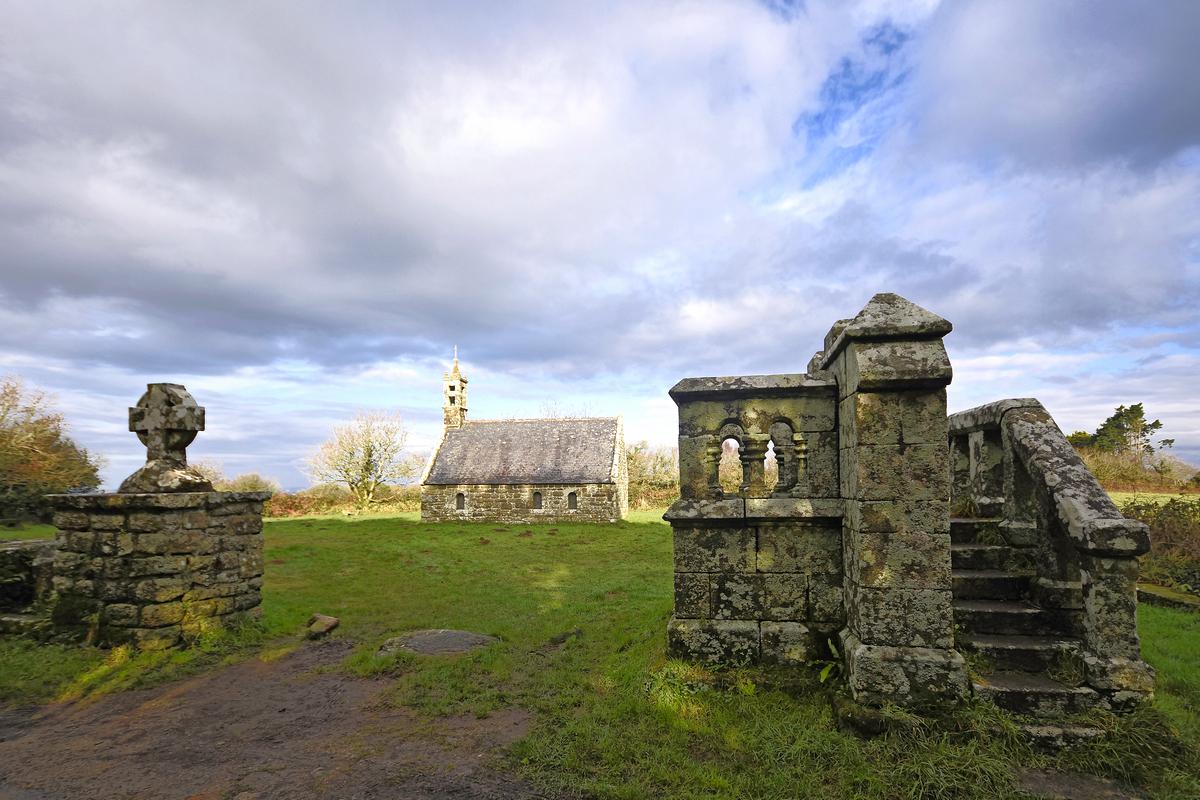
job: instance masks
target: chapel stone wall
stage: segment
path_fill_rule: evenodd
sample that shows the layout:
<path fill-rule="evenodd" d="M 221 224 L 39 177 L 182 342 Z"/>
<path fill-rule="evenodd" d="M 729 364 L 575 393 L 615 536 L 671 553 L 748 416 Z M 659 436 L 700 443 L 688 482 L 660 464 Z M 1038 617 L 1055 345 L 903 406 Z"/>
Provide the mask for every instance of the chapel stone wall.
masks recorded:
<path fill-rule="evenodd" d="M 423 521 L 437 522 L 458 521 L 470 522 L 489 521 L 532 524 L 542 522 L 612 522 L 622 519 L 628 500 L 617 483 L 599 484 L 558 484 L 476 485 L 458 484 L 421 486 L 421 517 Z M 535 508 L 534 492 L 541 494 L 542 508 Z M 576 497 L 576 509 L 569 508 L 569 496 L 573 492 Z M 458 508 L 458 494 L 463 494 L 463 508 Z"/>

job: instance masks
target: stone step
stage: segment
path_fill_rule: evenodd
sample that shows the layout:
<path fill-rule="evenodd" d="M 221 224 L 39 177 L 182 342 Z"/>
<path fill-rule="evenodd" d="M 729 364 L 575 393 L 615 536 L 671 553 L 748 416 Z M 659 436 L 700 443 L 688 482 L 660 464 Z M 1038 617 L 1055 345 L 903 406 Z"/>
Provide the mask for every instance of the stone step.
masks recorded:
<path fill-rule="evenodd" d="M 1041 718 L 1056 718 L 1083 712 L 1095 706 L 1099 700 L 1099 695 L 1095 690 L 1085 686 L 1074 687 L 1063 684 L 1044 675 L 1024 672 L 998 672 L 973 681 L 973 690 L 977 696 L 992 701 L 999 707 L 1014 713 Z"/>
<path fill-rule="evenodd" d="M 1019 574 L 997 570 L 952 570 L 952 594 L 954 598 L 1001 600 L 1017 600 L 1028 596 L 1030 577 L 1026 574 Z"/>
<path fill-rule="evenodd" d="M 956 544 L 961 543 L 1003 544 L 1006 542 L 1000 533 L 1000 518 L 950 518 L 951 541 Z"/>
<path fill-rule="evenodd" d="M 34 633 L 48 623 L 48 619 L 44 615 L 12 612 L 2 612 L 0 616 L 0 635 L 22 635 Z"/>
<path fill-rule="evenodd" d="M 1001 570 L 1013 572 L 1033 572 L 1035 568 L 1033 555 L 1030 551 L 1003 545 L 982 544 L 975 542 L 956 543 L 951 545 L 952 569 L 991 570 Z"/>
<path fill-rule="evenodd" d="M 1068 635 L 1077 628 L 1079 611 L 1068 611 L 1059 609 L 1045 610 L 1025 602 L 957 598 L 953 599 L 954 622 L 968 633 L 991 634 L 1041 635 L 1045 636 Z"/>
<path fill-rule="evenodd" d="M 1079 652 L 1079 641 L 1071 638 L 1022 635 L 968 634 L 960 639 L 959 644 L 962 649 L 977 652 L 986 657 L 994 671 L 1043 672 L 1055 666 L 1064 656 Z"/>
<path fill-rule="evenodd" d="M 1102 738 L 1107 734 L 1103 729 L 1086 725 L 1072 724 L 1056 724 L 1018 723 L 1017 727 L 1030 746 L 1038 750 L 1055 754 L 1070 746 Z"/>

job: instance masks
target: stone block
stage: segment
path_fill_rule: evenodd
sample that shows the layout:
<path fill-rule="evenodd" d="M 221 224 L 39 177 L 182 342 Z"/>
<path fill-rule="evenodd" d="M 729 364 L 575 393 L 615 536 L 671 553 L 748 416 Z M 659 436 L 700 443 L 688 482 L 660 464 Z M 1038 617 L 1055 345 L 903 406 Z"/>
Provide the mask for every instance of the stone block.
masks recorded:
<path fill-rule="evenodd" d="M 943 534 L 949 534 L 949 506 L 944 500 L 924 500 L 890 499 L 886 500 L 848 500 L 845 505 L 847 527 L 858 530 L 881 532 Z"/>
<path fill-rule="evenodd" d="M 133 627 L 137 625 L 140 609 L 138 605 L 128 604 L 110 603 L 104 607 L 103 612 L 105 624 L 123 627 Z"/>
<path fill-rule="evenodd" d="M 882 532 L 860 530 L 847 532 L 846 555 L 846 573 L 853 582 L 863 587 L 948 589 L 951 585 L 951 541 L 949 533 L 930 534 L 918 531 Z"/>
<path fill-rule="evenodd" d="M 183 620 L 185 613 L 185 605 L 181 602 L 169 602 L 142 606 L 139 621 L 140 626 L 146 628 L 156 628 L 178 624 Z"/>
<path fill-rule="evenodd" d="M 707 460 L 709 447 L 715 443 L 715 436 L 680 436 L 678 441 L 680 478 L 680 496 L 684 499 L 697 499 L 709 497 L 710 470 Z"/>
<path fill-rule="evenodd" d="M 815 626 L 827 627 L 831 624 L 843 625 L 846 619 L 844 601 L 843 579 L 840 574 L 810 576 L 809 582 L 809 600 L 808 619 Z"/>
<path fill-rule="evenodd" d="M 931 444 L 946 441 L 948 434 L 945 389 L 860 393 L 844 398 L 840 403 L 840 429 L 843 446 L 899 444 Z"/>
<path fill-rule="evenodd" d="M 795 496 L 818 498 L 834 498 L 839 496 L 838 470 L 839 466 L 838 438 L 835 432 L 805 434 L 808 449 L 805 468 L 800 471 L 795 487 L 791 494 Z"/>
<path fill-rule="evenodd" d="M 865 500 L 934 500 L 948 503 L 949 493 L 948 447 L 945 441 L 937 444 L 860 446 L 847 452 L 850 463 L 846 464 L 849 482 L 846 488 L 850 493 L 849 498 Z"/>
<path fill-rule="evenodd" d="M 726 666 L 737 666 L 750 664 L 759 658 L 759 623 L 754 621 L 672 619 L 668 624 L 668 654 L 675 658 Z"/>
<path fill-rule="evenodd" d="M 134 541 L 134 553 L 145 555 L 166 555 L 170 554 L 181 555 L 208 554 L 216 552 L 219 546 L 216 537 L 196 531 L 187 531 L 181 529 L 154 533 L 138 533 Z"/>
<path fill-rule="evenodd" d="M 955 650 L 865 644 L 851 633 L 842 636 L 842 650 L 846 659 L 847 683 L 856 702 L 872 705 L 895 703 L 907 706 L 934 706 L 954 703 L 966 696 L 969 687 L 963 657 Z"/>
<path fill-rule="evenodd" d="M 675 616 L 683 618 L 705 618 L 711 616 L 710 592 L 711 592 L 710 579 L 709 573 L 675 573 L 674 580 L 674 608 Z"/>
<path fill-rule="evenodd" d="M 805 620 L 807 616 L 807 576 L 802 574 L 770 573 L 766 574 L 716 574 L 711 577 L 712 595 L 712 617 L 722 619 L 765 620 Z"/>
<path fill-rule="evenodd" d="M 88 529 L 95 531 L 115 531 L 124 529 L 125 525 L 125 515 L 118 513 L 98 513 L 90 515 Z"/>
<path fill-rule="evenodd" d="M 674 560 L 676 572 L 753 572 L 755 567 L 755 532 L 753 528 L 739 527 L 674 527 Z"/>
<path fill-rule="evenodd" d="M 87 514 L 79 512 L 62 511 L 54 514 L 52 520 L 53 525 L 61 531 L 73 530 L 78 531 L 87 530 L 89 527 L 89 518 Z"/>
<path fill-rule="evenodd" d="M 845 350 L 845 379 L 839 390 L 842 397 L 857 392 L 895 391 L 909 389 L 937 389 L 948 385 L 952 378 L 952 369 L 942 340 L 912 341 L 897 340 L 892 341 L 867 342 L 863 341 L 852 342 Z"/>
<path fill-rule="evenodd" d="M 804 624 L 797 622 L 764 621 L 760 625 L 760 661 L 765 664 L 780 666 L 802 666 L 808 664 L 813 658 L 816 651 L 811 632 Z"/>
<path fill-rule="evenodd" d="M 1098 557 L 1083 557 L 1080 564 L 1083 592 L 1085 648 L 1100 657 L 1140 659 L 1140 647 L 1136 626 L 1136 584 L 1138 565 L 1136 559 L 1117 559 Z"/>
<path fill-rule="evenodd" d="M 848 622 L 852 631 L 867 644 L 913 647 L 953 648 L 953 619 L 950 590 L 891 588 L 870 588 L 851 583 L 846 587 L 850 593 L 847 603 Z"/>
<path fill-rule="evenodd" d="M 758 542 L 756 568 L 760 572 L 836 573 L 841 571 L 841 528 L 831 526 L 799 523 L 788 525 L 760 525 L 758 529 Z"/>
<path fill-rule="evenodd" d="M 191 582 L 188 578 L 176 577 L 158 577 L 141 580 L 132 585 L 132 594 L 137 600 L 156 603 L 162 603 L 181 598 L 191 586 Z"/>

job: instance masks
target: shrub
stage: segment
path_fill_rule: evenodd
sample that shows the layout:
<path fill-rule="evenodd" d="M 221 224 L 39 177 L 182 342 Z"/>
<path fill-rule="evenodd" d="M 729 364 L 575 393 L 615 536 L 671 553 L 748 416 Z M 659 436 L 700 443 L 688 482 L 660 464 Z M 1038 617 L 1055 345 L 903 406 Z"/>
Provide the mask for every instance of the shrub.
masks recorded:
<path fill-rule="evenodd" d="M 325 484 L 298 492 L 277 492 L 265 503 L 264 512 L 267 517 L 292 517 L 319 514 L 356 514 L 365 511 L 369 513 L 391 513 L 416 511 L 420 509 L 419 487 L 415 485 L 381 487 L 370 504 L 365 508 L 345 489 Z"/>
<path fill-rule="evenodd" d="M 1131 499 L 1121 506 L 1121 511 L 1125 516 L 1145 522 L 1150 528 L 1151 551 L 1142 560 L 1142 573 L 1144 578 L 1185 591 L 1200 593 L 1200 498 L 1177 497 L 1161 503 L 1151 500 Z"/>

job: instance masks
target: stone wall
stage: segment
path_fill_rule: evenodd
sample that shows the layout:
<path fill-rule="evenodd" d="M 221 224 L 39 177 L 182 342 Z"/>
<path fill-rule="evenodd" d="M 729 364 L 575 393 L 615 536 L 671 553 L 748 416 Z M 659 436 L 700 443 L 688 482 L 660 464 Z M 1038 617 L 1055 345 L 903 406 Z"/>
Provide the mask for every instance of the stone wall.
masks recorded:
<path fill-rule="evenodd" d="M 825 643 L 844 625 L 842 551 L 837 472 L 836 385 L 824 376 L 777 375 L 686 379 L 669 393 L 679 407 L 681 499 L 664 515 L 674 529 L 675 612 L 668 628 L 668 651 L 676 657 L 722 664 L 764 663 L 798 665 L 826 653 Z M 736 444 L 743 479 L 737 492 L 723 490 L 719 478 L 720 462 L 725 442 Z M 767 486 L 765 464 L 768 448 L 775 454 L 779 477 L 775 486 Z"/>
<path fill-rule="evenodd" d="M 627 495 L 623 497 L 620 486 L 614 483 L 599 484 L 448 485 L 423 485 L 421 495 L 421 517 L 423 521 L 488 521 L 530 523 L 545 522 L 612 522 L 623 518 L 623 504 L 627 506 Z M 576 492 L 577 509 L 568 509 L 568 494 Z M 541 492 L 542 509 L 534 509 L 534 492 Z M 461 511 L 455 506 L 458 493 L 464 494 L 465 506 Z"/>
<path fill-rule="evenodd" d="M 50 593 L 55 544 L 53 540 L 19 540 L 0 543 L 0 612 L 23 612 Z"/>
<path fill-rule="evenodd" d="M 792 504 L 788 514 L 777 519 L 747 517 L 742 501 L 720 501 L 713 503 L 695 502 L 673 508 L 672 521 L 675 546 L 675 614 L 668 627 L 668 650 L 673 657 L 730 665 L 753 663 L 800 665 L 826 653 L 825 643 L 845 624 L 842 591 L 842 545 L 837 502 L 824 504 L 825 517 L 802 518 L 803 511 Z M 724 512 L 731 516 L 723 522 L 715 518 Z M 766 501 L 779 509 L 780 501 Z M 688 519 L 689 511 L 696 513 L 697 519 Z"/>
<path fill-rule="evenodd" d="M 186 492 L 139 494 L 51 495 L 58 530 L 50 616 L 57 631 L 73 634 L 92 643 L 108 645 L 132 642 L 144 647 L 170 647 L 205 630 L 209 626 L 229 621 L 260 606 L 263 568 L 262 508 L 268 493 Z"/>

